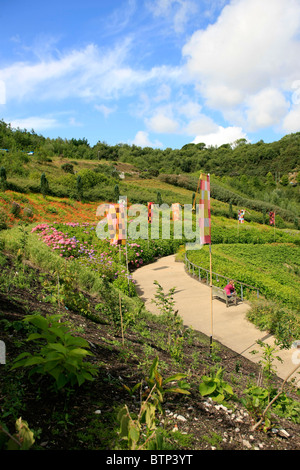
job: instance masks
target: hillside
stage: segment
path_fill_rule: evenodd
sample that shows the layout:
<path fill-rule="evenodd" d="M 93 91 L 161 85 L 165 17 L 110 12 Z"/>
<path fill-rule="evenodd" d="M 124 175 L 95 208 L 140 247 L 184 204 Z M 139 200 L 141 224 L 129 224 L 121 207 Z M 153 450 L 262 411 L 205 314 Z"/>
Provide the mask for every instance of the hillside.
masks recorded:
<path fill-rule="evenodd" d="M 140 396 L 139 383 L 147 384 L 154 358 L 159 357 L 157 372 L 165 379 L 186 372 L 185 378 L 181 377 L 181 388 L 184 380 L 189 384 L 188 394 L 164 392 L 161 405 L 164 411 L 155 413 L 164 446 L 157 449 L 174 453 L 186 450 L 198 460 L 197 451 L 216 449 L 221 450 L 300 450 L 299 429 L 299 397 L 291 390 L 282 397 L 273 413 L 270 428 L 263 430 L 263 426 L 254 431 L 252 425 L 260 415 L 260 408 L 251 408 L 250 402 L 255 396 L 255 390 L 247 390 L 261 372 L 258 366 L 215 342 L 213 357 L 209 353 L 208 339 L 197 331 L 185 330 L 185 340 L 180 359 L 166 347 L 169 324 L 165 318 L 158 318 L 140 310 L 138 319 L 127 325 L 123 339 L 121 331 L 107 314 L 99 313 L 99 298 L 81 291 L 89 303 L 89 311 L 97 316 L 97 322 L 71 309 L 67 313 L 63 304 L 59 305 L 49 299 L 49 286 L 55 291 L 56 281 L 54 276 L 25 262 L 24 275 L 18 264 L 9 254 L 1 261 L 2 273 L 0 293 L 1 305 L 1 337 L 6 343 L 8 364 L 22 352 L 32 350 L 31 342 L 25 341 L 29 334 L 37 330 L 33 326 L 23 321 L 29 313 L 35 312 L 44 315 L 61 315 L 75 336 L 86 340 L 92 355 L 88 361 L 98 366 L 100 372 L 92 382 L 88 381 L 79 387 L 69 385 L 57 392 L 53 378 L 38 374 L 31 377 L 22 369 L 11 370 L 6 366 L 0 378 L 1 392 L 1 424 L 5 424 L 6 430 L 13 434 L 15 420 L 21 416 L 34 434 L 34 450 L 110 450 L 127 449 L 127 442 L 120 439 L 118 412 L 122 406 L 127 405 L 133 418 L 140 410 Z M 213 370 L 223 370 L 223 387 L 232 387 L 233 395 L 229 394 L 221 403 L 200 395 L 199 387 L 202 377 Z M 272 388 L 279 388 L 281 381 L 272 378 Z M 264 406 L 265 399 L 259 403 Z"/>
<path fill-rule="evenodd" d="M 127 195 L 129 205 L 146 202 L 193 204 L 200 171 L 211 172 L 212 238 L 219 274 L 252 284 L 259 281 L 261 292 L 259 301 L 246 297 L 252 306 L 249 318 L 261 328 L 276 334 L 281 347 L 288 347 L 299 337 L 300 327 L 297 301 L 290 289 L 299 289 L 300 207 L 299 161 L 300 133 L 288 136 L 273 144 L 236 142 L 234 146 L 223 146 L 218 149 L 189 144 L 178 150 L 157 150 L 121 144 L 113 147 L 99 141 L 93 148 L 85 139 L 47 139 L 31 131 L 15 129 L 0 121 L 0 319 L 1 337 L 7 347 L 7 363 L 0 378 L 1 390 L 0 448 L 5 446 L 19 416 L 27 422 L 35 437 L 34 450 L 91 450 L 132 449 L 137 435 L 138 445 L 160 450 L 249 449 L 300 449 L 299 435 L 300 413 L 299 397 L 292 384 L 288 385 L 257 430 L 251 428 L 259 420 L 270 398 L 274 397 L 282 383 L 274 374 L 271 351 L 267 367 L 258 367 L 217 343 L 211 353 L 207 337 L 183 326 L 179 313 L 175 315 L 170 294 L 157 291 L 162 313 L 158 318 L 149 314 L 137 294 L 130 272 L 163 256 L 175 253 L 183 260 L 186 237 L 175 238 L 175 225 L 171 224 L 170 239 L 141 238 L 129 239 L 126 246 L 115 247 L 96 236 L 97 208 L 101 202 L 116 202 L 120 195 Z M 207 249 L 187 253 L 196 264 L 207 267 Z M 246 209 L 244 226 L 237 226 L 237 213 L 240 208 Z M 269 226 L 269 210 L 276 211 L 276 228 Z M 19 354 L 24 352 L 16 369 L 10 369 Z M 134 227 L 136 215 L 129 218 L 128 224 Z"/>
<path fill-rule="evenodd" d="M 259 222 L 263 222 L 268 212 L 274 209 L 281 219 L 298 229 L 300 214 L 300 187 L 298 180 L 300 161 L 300 133 L 287 135 L 279 141 L 268 144 L 261 142 L 250 144 L 241 140 L 231 145 L 224 145 L 218 148 L 206 148 L 204 144 L 188 144 L 179 149 L 161 149 L 144 148 L 122 144 L 110 146 L 100 140 L 95 146 L 90 146 L 86 139 L 50 139 L 25 130 L 11 128 L 9 124 L 0 121 L 0 164 L 2 173 L 1 180 L 7 189 L 28 193 L 39 193 L 41 189 L 41 175 L 45 174 L 48 185 L 48 194 L 55 197 L 76 199 L 91 202 L 116 199 L 115 186 L 120 186 L 117 190 L 127 195 L 129 200 L 134 203 L 146 203 L 150 200 L 157 200 L 159 181 L 168 183 L 172 186 L 161 188 L 163 202 L 174 202 L 174 186 L 179 186 L 192 192 L 190 196 L 186 193 L 182 203 L 191 203 L 192 193 L 196 191 L 200 171 L 211 173 L 212 198 L 236 206 L 244 206 L 259 213 Z M 282 222 L 279 218 L 279 227 L 283 228 Z"/>

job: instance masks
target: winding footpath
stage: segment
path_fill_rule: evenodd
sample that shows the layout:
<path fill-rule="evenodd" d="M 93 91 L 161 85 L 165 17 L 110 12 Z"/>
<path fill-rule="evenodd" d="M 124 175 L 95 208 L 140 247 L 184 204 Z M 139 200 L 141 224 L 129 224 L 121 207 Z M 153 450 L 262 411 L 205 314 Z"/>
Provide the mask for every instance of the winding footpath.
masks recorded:
<path fill-rule="evenodd" d="M 262 332 L 246 319 L 246 314 L 250 306 L 245 302 L 239 302 L 237 306 L 230 304 L 227 309 L 225 302 L 214 298 L 212 305 L 212 322 L 211 318 L 210 287 L 201 283 L 186 272 L 184 263 L 175 260 L 175 254 L 160 259 L 153 263 L 140 268 L 133 273 L 133 278 L 136 282 L 137 290 L 148 311 L 155 314 L 159 313 L 157 307 L 151 300 L 155 298 L 156 288 L 154 281 L 158 282 L 166 293 L 175 286 L 175 292 L 174 296 L 175 306 L 185 325 L 197 330 L 234 351 L 254 362 L 258 362 L 261 358 L 262 350 L 256 342 L 261 340 L 270 345 L 274 345 L 274 338 L 266 332 Z M 274 360 L 278 377 L 285 379 L 296 366 L 295 359 L 300 360 L 300 350 L 291 349 L 276 352 L 276 355 L 281 357 L 282 361 Z M 299 369 L 293 377 L 296 381 L 299 388 L 300 386 Z M 254 350 L 258 350 L 258 354 L 250 354 Z"/>

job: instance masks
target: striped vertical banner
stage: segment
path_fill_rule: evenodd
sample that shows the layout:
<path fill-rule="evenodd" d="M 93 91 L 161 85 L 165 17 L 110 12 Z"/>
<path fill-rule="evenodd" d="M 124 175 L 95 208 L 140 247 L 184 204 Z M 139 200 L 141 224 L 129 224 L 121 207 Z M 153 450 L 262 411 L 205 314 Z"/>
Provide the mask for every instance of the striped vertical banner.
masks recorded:
<path fill-rule="evenodd" d="M 269 223 L 271 226 L 275 226 L 275 212 L 271 211 L 269 213 Z"/>
<path fill-rule="evenodd" d="M 148 224 L 151 224 L 152 223 L 153 215 L 153 211 L 152 206 L 154 203 L 152 202 L 148 202 Z"/>
<path fill-rule="evenodd" d="M 200 237 L 200 244 L 211 244 L 211 219 L 210 196 L 210 174 L 201 174 L 200 179 L 200 194 L 199 215 Z"/>
<path fill-rule="evenodd" d="M 127 230 L 126 223 L 127 225 L 126 213 L 125 211 L 127 210 L 125 206 L 125 202 L 123 201 L 119 201 L 119 203 L 117 207 L 118 223 L 118 238 L 117 243 L 120 244 L 125 245 L 126 243 L 126 238 Z"/>
<path fill-rule="evenodd" d="M 126 233 L 125 214 L 125 210 L 123 204 L 110 204 L 107 216 L 109 236 L 111 245 L 126 244 Z"/>
<path fill-rule="evenodd" d="M 115 205 L 111 204 L 109 206 L 107 215 L 108 229 L 110 244 L 115 244 L 117 229 L 117 215 L 115 207 Z"/>

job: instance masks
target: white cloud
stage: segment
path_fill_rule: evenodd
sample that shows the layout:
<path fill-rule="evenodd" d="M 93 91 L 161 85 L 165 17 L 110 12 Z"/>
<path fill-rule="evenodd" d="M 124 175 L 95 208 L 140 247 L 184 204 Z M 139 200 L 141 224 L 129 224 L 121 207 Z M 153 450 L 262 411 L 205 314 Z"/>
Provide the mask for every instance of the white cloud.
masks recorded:
<path fill-rule="evenodd" d="M 243 100 L 245 98 L 245 94 L 240 90 L 226 85 L 222 83 L 216 83 L 216 85 L 212 82 L 202 90 L 208 106 L 214 109 L 220 109 L 226 112 L 234 107 L 239 105 Z"/>
<path fill-rule="evenodd" d="M 248 106 L 246 113 L 249 129 L 254 130 L 261 129 L 275 125 L 285 116 L 289 108 L 289 104 L 282 93 L 276 89 L 269 88 L 261 91 L 255 95 L 251 96 L 247 102 Z"/>
<path fill-rule="evenodd" d="M 300 132 L 300 105 L 296 105 L 296 106 L 292 108 L 288 114 L 285 117 L 283 121 L 282 126 L 283 130 L 287 133 L 291 133 Z"/>
<path fill-rule="evenodd" d="M 188 117 L 186 118 L 194 119 L 199 117 L 201 112 L 202 106 L 198 103 L 194 101 L 186 101 L 186 102 L 178 104 L 178 112 L 184 116 Z"/>
<path fill-rule="evenodd" d="M 103 105 L 95 105 L 95 108 L 96 110 L 101 112 L 104 116 L 106 118 L 111 114 L 115 112 L 117 108 L 115 107 L 117 106 L 112 107 L 108 107 L 108 106 L 101 104 Z"/>
<path fill-rule="evenodd" d="M 234 143 L 238 139 L 244 138 L 248 140 L 246 135 L 241 128 L 235 127 L 229 127 L 225 128 L 221 126 L 219 126 L 217 131 L 211 133 L 198 135 L 193 141 L 194 144 L 200 143 L 204 143 L 208 146 L 218 146 L 229 143 L 230 144 Z"/>
<path fill-rule="evenodd" d="M 178 131 L 179 129 L 179 125 L 177 121 L 172 117 L 169 116 L 167 112 L 161 111 L 159 111 L 150 118 L 145 120 L 148 127 L 151 130 L 158 133 L 174 133 Z"/>
<path fill-rule="evenodd" d="M 0 80 L 0 105 L 2 105 L 6 103 L 6 89 L 5 82 L 2 80 Z"/>
<path fill-rule="evenodd" d="M 300 56 L 300 2 L 296 0 L 232 0 L 223 10 L 217 21 L 203 30 L 196 31 L 182 49 L 185 58 L 187 72 L 194 82 L 198 92 L 202 94 L 207 106 L 223 112 L 225 118 L 234 125 L 240 125 L 243 118 L 245 129 L 250 130 L 273 125 L 279 125 L 284 116 L 288 111 L 288 104 L 283 94 L 290 91 L 294 81 L 300 78 L 299 62 L 295 58 Z"/>
<path fill-rule="evenodd" d="M 195 1 L 190 0 L 150 0 L 146 3 L 148 7 L 155 17 L 163 17 L 167 19 L 172 21 L 175 32 L 180 33 L 184 31 L 187 24 L 192 15 L 196 14 L 197 10 L 197 6 Z"/>
<path fill-rule="evenodd" d="M 77 121 L 75 117 L 70 117 L 68 122 L 70 126 L 75 127 L 81 127 L 84 125 L 81 122 Z"/>
<path fill-rule="evenodd" d="M 215 132 L 218 131 L 218 127 L 211 118 L 208 117 L 204 115 L 200 115 L 197 119 L 193 120 L 190 121 L 184 129 L 183 132 L 188 135 L 200 135 L 198 134 L 205 135 L 210 134 Z"/>
<path fill-rule="evenodd" d="M 150 147 L 154 148 L 157 147 L 161 147 L 163 146 L 161 142 L 160 142 L 156 140 L 153 144 L 149 139 L 149 135 L 147 132 L 143 131 L 138 131 L 133 141 L 131 143 L 141 147 Z"/>
<path fill-rule="evenodd" d="M 166 84 L 162 84 L 159 88 L 157 94 L 154 98 L 155 103 L 156 102 L 159 102 L 164 101 L 169 99 L 171 94 L 171 88 L 170 86 Z"/>
<path fill-rule="evenodd" d="M 59 127 L 59 124 L 57 120 L 53 118 L 47 118 L 35 116 L 34 116 L 22 119 L 17 119 L 10 121 L 11 127 L 13 128 L 17 128 L 30 130 L 34 129 L 34 131 L 39 132 L 47 130 L 47 129 Z"/>
<path fill-rule="evenodd" d="M 55 58 L 46 58 L 36 63 L 28 63 L 18 62 L 0 70 L 0 79 L 6 85 L 7 99 L 30 100 L 35 99 L 42 100 L 51 99 L 81 98 L 89 100 L 97 98 L 105 99 L 131 95 L 136 93 L 138 89 L 148 84 L 160 82 L 165 80 L 172 81 L 180 80 L 182 72 L 181 68 L 163 66 L 159 67 L 154 67 L 147 71 L 143 70 L 136 70 L 125 64 L 131 45 L 131 40 L 124 40 L 122 44 L 110 50 L 103 50 L 92 43 L 80 50 L 75 50 Z"/>

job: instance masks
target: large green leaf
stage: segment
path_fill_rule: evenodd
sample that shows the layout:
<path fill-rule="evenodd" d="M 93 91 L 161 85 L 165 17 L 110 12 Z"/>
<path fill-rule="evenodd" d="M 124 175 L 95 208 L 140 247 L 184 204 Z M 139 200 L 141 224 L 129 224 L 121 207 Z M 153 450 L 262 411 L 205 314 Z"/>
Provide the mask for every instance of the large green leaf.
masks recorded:
<path fill-rule="evenodd" d="M 182 379 L 186 377 L 186 374 L 178 373 L 163 380 L 163 384 L 166 384 L 173 381 L 177 381 Z"/>
<path fill-rule="evenodd" d="M 42 329 L 43 330 L 47 330 L 49 326 L 49 323 L 47 319 L 40 315 L 29 315 L 24 318 L 25 323 L 26 322 L 30 322 L 31 323 L 38 328 Z"/>
<path fill-rule="evenodd" d="M 89 348 L 89 344 L 84 338 L 72 336 L 71 334 L 69 335 L 65 335 L 65 344 L 68 346 L 80 346 L 85 348 Z"/>
<path fill-rule="evenodd" d="M 49 343 L 49 348 L 53 349 L 65 355 L 67 355 L 68 351 L 68 349 L 60 343 Z"/>
<path fill-rule="evenodd" d="M 179 387 L 173 387 L 175 388 L 171 388 L 165 389 L 165 393 L 178 393 L 188 395 L 190 395 L 190 392 L 189 391 Z"/>
<path fill-rule="evenodd" d="M 215 382 L 212 379 L 211 381 L 201 382 L 199 386 L 199 391 L 202 396 L 205 396 L 210 395 L 215 391 L 217 386 Z"/>
<path fill-rule="evenodd" d="M 69 355 L 72 356 L 79 356 L 83 357 L 89 355 L 91 356 L 93 354 L 84 349 L 78 348 L 76 348 L 69 351 Z"/>
<path fill-rule="evenodd" d="M 138 442 L 140 435 L 139 426 L 138 428 L 138 423 L 134 422 L 135 421 L 130 421 L 129 426 L 129 436 L 132 442 L 135 444 Z"/>

